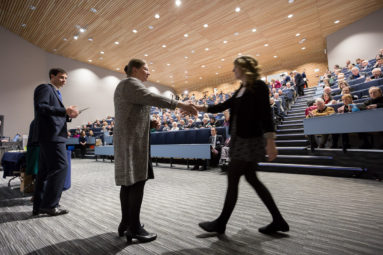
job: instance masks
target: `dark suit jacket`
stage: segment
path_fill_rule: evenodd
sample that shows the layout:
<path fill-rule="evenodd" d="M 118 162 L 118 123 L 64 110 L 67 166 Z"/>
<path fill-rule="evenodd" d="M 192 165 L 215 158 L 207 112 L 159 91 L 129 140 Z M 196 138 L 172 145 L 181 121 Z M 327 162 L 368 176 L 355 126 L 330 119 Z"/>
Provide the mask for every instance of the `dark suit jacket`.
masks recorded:
<path fill-rule="evenodd" d="M 38 137 L 37 138 L 39 142 L 66 142 L 67 138 L 67 126 L 66 122 L 70 120 L 66 113 L 66 109 L 60 99 L 58 95 L 54 86 L 50 84 L 41 84 L 35 89 L 34 94 L 34 106 L 35 118 L 34 137 Z"/>
<path fill-rule="evenodd" d="M 224 143 L 222 135 L 216 135 L 216 145 L 214 149 L 219 150 L 217 151 L 221 151 L 222 146 L 223 148 Z M 213 140 L 213 136 L 210 136 L 209 139 L 209 144 L 211 144 Z"/>
<path fill-rule="evenodd" d="M 305 85 L 305 81 L 303 79 L 302 75 L 298 73 L 297 73 L 294 78 L 296 86 L 303 86 Z"/>

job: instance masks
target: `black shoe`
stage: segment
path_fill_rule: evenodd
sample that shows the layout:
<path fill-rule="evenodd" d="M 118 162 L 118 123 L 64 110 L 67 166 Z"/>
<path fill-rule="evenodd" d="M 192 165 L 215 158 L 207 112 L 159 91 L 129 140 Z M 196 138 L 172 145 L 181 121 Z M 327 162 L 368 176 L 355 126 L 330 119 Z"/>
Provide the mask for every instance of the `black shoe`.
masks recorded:
<path fill-rule="evenodd" d="M 40 213 L 45 213 L 51 216 L 56 216 L 65 214 L 69 213 L 69 211 L 65 209 L 56 207 L 57 208 L 45 209 L 40 209 Z"/>
<path fill-rule="evenodd" d="M 157 238 L 157 234 L 153 233 L 149 233 L 142 227 L 135 233 L 133 233 L 128 229 L 126 233 L 127 242 L 130 243 L 131 243 L 133 238 L 143 243 L 145 242 L 149 242 L 153 241 Z"/>
<path fill-rule="evenodd" d="M 32 212 L 33 217 L 34 216 L 38 216 L 40 214 L 40 210 L 37 209 L 36 211 L 35 208 Z"/>
<path fill-rule="evenodd" d="M 128 226 L 125 224 L 121 224 L 121 222 L 118 228 L 118 233 L 119 237 L 123 237 L 124 236 L 126 231 L 128 230 Z M 144 228 L 144 224 L 141 224 L 141 227 Z"/>
<path fill-rule="evenodd" d="M 203 166 L 201 170 L 207 170 L 207 166 Z"/>
<path fill-rule="evenodd" d="M 274 222 L 274 221 L 268 225 L 260 228 L 257 230 L 261 233 L 266 234 L 272 234 L 278 232 L 278 231 L 287 232 L 289 231 L 289 226 L 286 221 L 282 220 L 284 221 L 278 222 Z"/>
<path fill-rule="evenodd" d="M 225 232 L 226 226 L 227 225 L 224 225 L 218 224 L 216 220 L 215 221 L 209 222 L 203 222 L 199 223 L 199 226 L 204 230 L 207 232 L 215 232 L 219 234 L 223 234 Z"/>

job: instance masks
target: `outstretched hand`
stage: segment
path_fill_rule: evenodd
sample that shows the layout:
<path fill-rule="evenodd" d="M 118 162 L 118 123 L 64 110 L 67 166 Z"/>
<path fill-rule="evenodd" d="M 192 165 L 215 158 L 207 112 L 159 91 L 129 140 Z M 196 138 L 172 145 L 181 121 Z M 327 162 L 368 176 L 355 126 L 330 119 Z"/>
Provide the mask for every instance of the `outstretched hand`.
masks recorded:
<path fill-rule="evenodd" d="M 190 114 L 192 115 L 196 115 L 198 114 L 198 110 L 197 110 L 195 105 L 190 103 L 180 102 L 179 101 L 178 106 L 181 110 L 182 113 Z"/>
<path fill-rule="evenodd" d="M 268 138 L 267 140 L 266 149 L 266 153 L 268 156 L 268 161 L 272 161 L 277 157 L 278 153 L 278 151 L 277 151 L 274 139 Z"/>

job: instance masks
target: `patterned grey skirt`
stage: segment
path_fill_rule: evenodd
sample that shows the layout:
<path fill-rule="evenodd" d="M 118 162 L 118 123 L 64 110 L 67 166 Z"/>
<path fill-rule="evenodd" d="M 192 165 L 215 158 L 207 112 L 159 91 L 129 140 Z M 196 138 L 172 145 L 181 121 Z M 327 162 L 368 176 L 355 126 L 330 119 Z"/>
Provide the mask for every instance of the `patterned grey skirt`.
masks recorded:
<path fill-rule="evenodd" d="M 231 130 L 230 149 L 229 155 L 231 160 L 239 160 L 247 162 L 257 163 L 265 160 L 265 138 L 262 136 L 246 138 L 242 138 L 238 136 L 237 137 L 236 120 L 233 118 Z"/>

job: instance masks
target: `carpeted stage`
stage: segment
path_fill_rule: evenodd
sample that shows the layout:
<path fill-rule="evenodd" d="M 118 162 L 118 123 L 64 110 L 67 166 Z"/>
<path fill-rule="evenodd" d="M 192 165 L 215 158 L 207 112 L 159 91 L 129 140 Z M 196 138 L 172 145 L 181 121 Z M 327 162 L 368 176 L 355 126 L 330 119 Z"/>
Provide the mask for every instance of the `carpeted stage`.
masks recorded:
<path fill-rule="evenodd" d="M 23 196 L 18 189 L 18 181 L 14 181 L 11 189 L 7 187 L 7 180 L 0 178 L 0 254 L 178 254 L 250 254 L 254 255 L 271 254 L 335 254 L 383 254 L 383 186 L 381 182 L 372 180 L 261 172 L 258 174 L 272 193 L 283 214 L 290 225 L 291 230 L 286 234 L 267 236 L 259 233 L 256 229 L 271 222 L 271 217 L 255 193 L 243 178 L 241 182 L 237 206 L 227 227 L 226 235 L 218 237 L 204 233 L 198 226 L 199 221 L 211 220 L 218 216 L 223 204 L 226 186 L 226 176 L 220 173 L 218 169 L 209 171 L 191 171 L 180 165 L 170 169 L 166 163 L 154 168 L 156 179 L 147 181 L 141 217 L 146 229 L 158 233 L 158 239 L 152 243 L 126 245 L 126 239 L 117 237 L 117 227 L 120 219 L 119 188 L 114 183 L 114 164 L 109 162 L 98 162 L 88 159 L 84 160 L 72 159 L 72 188 L 64 193 L 60 203 L 71 211 L 68 215 L 55 217 L 31 217 L 32 207 L 29 196 Z"/>

